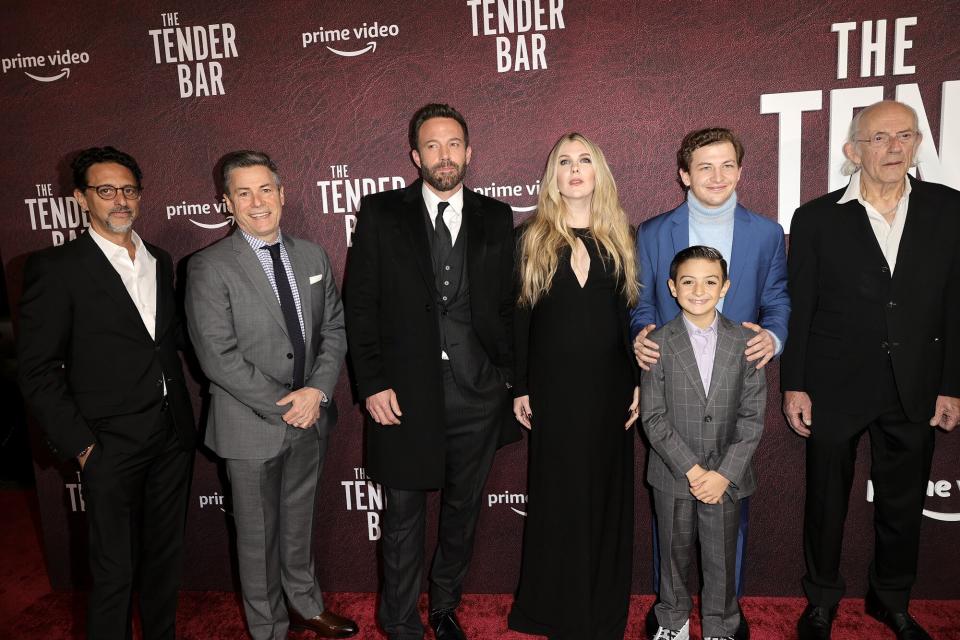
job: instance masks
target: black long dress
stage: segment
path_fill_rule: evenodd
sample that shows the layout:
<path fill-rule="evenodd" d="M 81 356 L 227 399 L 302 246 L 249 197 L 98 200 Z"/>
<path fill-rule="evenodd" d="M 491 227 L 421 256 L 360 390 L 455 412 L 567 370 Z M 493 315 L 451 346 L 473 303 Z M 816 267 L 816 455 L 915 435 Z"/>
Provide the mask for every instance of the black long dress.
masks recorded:
<path fill-rule="evenodd" d="M 517 631 L 547 636 L 552 640 L 602 640 L 624 637 L 631 586 L 633 525 L 634 430 L 623 429 L 637 377 L 629 341 L 628 310 L 610 260 L 604 260 L 588 230 L 574 229 L 585 245 L 590 256 L 588 279 L 582 288 L 571 267 L 569 249 L 562 256 L 550 290 L 531 310 L 518 308 L 515 318 L 517 370 L 515 396 L 529 394 L 532 414 L 529 448 L 527 517 L 525 525 L 520 583 L 507 625 Z"/>

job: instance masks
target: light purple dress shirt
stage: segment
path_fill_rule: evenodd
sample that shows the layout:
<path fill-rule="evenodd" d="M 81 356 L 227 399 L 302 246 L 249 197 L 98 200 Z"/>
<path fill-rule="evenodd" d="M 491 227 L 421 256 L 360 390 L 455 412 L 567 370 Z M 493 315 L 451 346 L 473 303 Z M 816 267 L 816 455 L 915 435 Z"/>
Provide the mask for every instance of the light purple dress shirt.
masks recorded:
<path fill-rule="evenodd" d="M 702 329 L 693 324 L 685 315 L 681 314 L 691 342 L 705 394 L 709 393 L 712 374 L 717 344 L 717 332 L 719 312 L 716 312 L 712 323 L 706 329 Z"/>

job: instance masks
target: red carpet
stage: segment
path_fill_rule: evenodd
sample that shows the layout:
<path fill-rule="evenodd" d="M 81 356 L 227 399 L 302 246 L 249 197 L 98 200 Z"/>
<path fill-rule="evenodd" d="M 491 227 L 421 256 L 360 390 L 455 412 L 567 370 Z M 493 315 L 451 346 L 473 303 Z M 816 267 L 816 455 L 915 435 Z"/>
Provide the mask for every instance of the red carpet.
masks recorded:
<path fill-rule="evenodd" d="M 3 563 L 0 569 L 0 639 L 72 640 L 84 638 L 84 593 L 51 593 L 37 534 L 39 524 L 33 491 L 0 490 L 0 546 L 3 550 Z M 222 640 L 246 637 L 239 596 L 232 592 L 181 592 L 177 635 L 187 640 Z M 805 603 L 800 598 L 747 597 L 741 604 L 750 622 L 753 640 L 782 640 L 796 637 L 794 624 Z M 505 621 L 512 597 L 506 595 L 473 594 L 465 597 L 459 616 L 472 640 L 523 640 L 532 637 L 507 631 Z M 960 640 L 960 602 L 925 600 L 911 603 L 911 613 L 938 640 Z M 848 599 L 843 602 L 834 630 L 834 640 L 853 640 L 894 637 L 884 627 L 864 614 L 862 600 Z M 367 593 L 326 593 L 328 607 L 358 621 L 362 629 L 357 638 L 378 639 L 385 637 L 377 630 L 374 618 L 375 595 Z M 634 596 L 627 639 L 641 640 L 643 617 L 652 600 L 652 596 Z M 311 638 L 312 633 L 290 634 L 295 639 Z M 694 637 L 699 638 L 699 625 L 694 622 Z"/>

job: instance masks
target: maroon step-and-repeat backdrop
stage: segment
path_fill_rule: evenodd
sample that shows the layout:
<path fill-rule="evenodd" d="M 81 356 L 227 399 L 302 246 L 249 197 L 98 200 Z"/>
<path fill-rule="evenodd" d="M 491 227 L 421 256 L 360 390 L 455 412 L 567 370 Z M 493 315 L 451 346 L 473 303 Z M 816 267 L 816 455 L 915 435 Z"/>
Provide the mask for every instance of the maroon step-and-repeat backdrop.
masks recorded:
<path fill-rule="evenodd" d="M 684 132 L 709 125 L 732 126 L 747 146 L 739 201 L 788 227 L 795 206 L 844 183 L 839 173 L 842 140 L 854 109 L 883 98 L 898 98 L 916 107 L 924 135 L 918 171 L 923 178 L 960 187 L 960 2 L 865 0 L 806 3 L 778 0 L 728 2 L 580 0 L 307 1 L 87 2 L 7 0 L 0 9 L 0 120 L 4 142 L 0 160 L 0 248 L 14 308 L 20 295 L 23 263 L 30 251 L 72 240 L 87 226 L 71 194 L 68 161 L 82 147 L 110 144 L 132 153 L 143 167 L 145 192 L 137 231 L 181 260 L 231 231 L 215 187 L 212 168 L 224 153 L 239 148 L 264 149 L 277 160 L 287 193 L 283 230 L 322 243 L 341 277 L 361 194 L 407 185 L 417 177 L 407 150 L 407 119 L 424 102 L 447 101 L 467 115 L 474 154 L 467 185 L 512 204 L 519 222 L 533 209 L 546 154 L 560 134 L 576 129 L 597 141 L 608 157 L 626 209 L 635 223 L 675 206 L 683 196 L 676 183 L 675 151 Z M 376 550 L 382 503 L 380 488 L 365 477 L 360 416 L 345 372 L 336 391 L 343 414 L 327 452 L 317 517 L 317 567 L 325 589 L 373 592 L 377 587 Z M 798 594 L 802 563 L 803 444 L 783 423 L 776 364 L 770 366 L 767 429 L 756 458 L 761 487 L 752 501 L 746 588 L 750 594 Z M 467 590 L 510 593 L 516 585 L 525 498 L 526 447 L 521 442 L 500 452 L 490 476 Z M 958 539 L 960 532 L 960 433 L 939 436 L 925 513 L 917 597 L 960 598 Z M 189 511 L 186 589 L 231 589 L 235 583 L 229 498 L 222 467 L 208 451 L 197 454 Z M 85 581 L 83 493 L 75 466 L 55 464 L 35 432 L 35 459 L 48 567 L 53 585 L 62 589 Z M 862 445 L 847 529 L 844 567 L 854 596 L 863 592 L 872 541 L 868 458 Z M 638 440 L 635 591 L 650 592 L 650 510 L 642 476 L 646 452 Z M 570 519 L 584 506 L 570 503 Z M 198 413 L 202 390 L 194 384 Z"/>

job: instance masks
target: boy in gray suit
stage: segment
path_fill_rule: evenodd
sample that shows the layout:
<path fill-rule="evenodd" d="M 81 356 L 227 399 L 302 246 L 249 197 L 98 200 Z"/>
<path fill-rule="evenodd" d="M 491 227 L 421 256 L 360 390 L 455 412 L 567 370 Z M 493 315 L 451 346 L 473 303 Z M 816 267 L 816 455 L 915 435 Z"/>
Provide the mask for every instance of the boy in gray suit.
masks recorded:
<path fill-rule="evenodd" d="M 753 332 L 725 318 L 715 308 L 730 286 L 726 262 L 716 249 L 696 245 L 678 252 L 671 263 L 668 286 L 683 312 L 650 336 L 661 346 L 661 358 L 641 377 L 642 423 L 652 447 L 646 478 L 652 487 L 660 542 L 660 600 L 655 609 L 659 628 L 653 640 L 688 640 L 691 598 L 684 582 L 699 538 L 702 570 L 702 628 L 704 640 L 731 638 L 741 640 L 750 636 L 741 616 L 735 588 L 735 566 L 740 500 L 755 491 L 756 481 L 750 462 L 763 431 L 766 395 L 765 373 L 747 361 L 744 352 Z"/>

